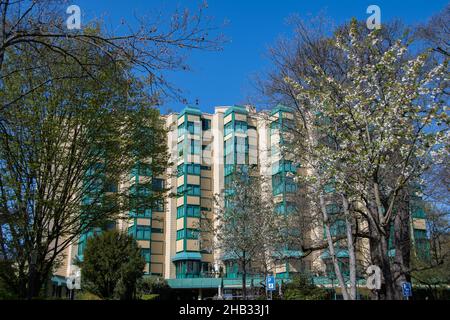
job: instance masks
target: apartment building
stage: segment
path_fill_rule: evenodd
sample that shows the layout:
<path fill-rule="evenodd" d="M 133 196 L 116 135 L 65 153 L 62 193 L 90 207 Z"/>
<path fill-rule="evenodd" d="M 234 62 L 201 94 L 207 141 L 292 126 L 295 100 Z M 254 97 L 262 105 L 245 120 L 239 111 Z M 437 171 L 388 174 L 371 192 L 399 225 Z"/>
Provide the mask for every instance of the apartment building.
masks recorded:
<path fill-rule="evenodd" d="M 206 232 L 200 232 L 201 219 L 214 220 L 215 204 L 214 195 L 223 193 L 234 169 L 239 165 L 254 166 L 271 181 L 271 190 L 277 212 L 289 214 L 294 209 L 293 198 L 298 190 L 291 173 L 295 173 L 300 169 L 294 158 L 281 151 L 283 143 L 282 131 L 291 125 L 294 117 L 292 110 L 281 105 L 269 111 L 257 111 L 251 106 L 217 106 L 213 114 L 204 113 L 196 106 L 188 106 L 183 111 L 162 116 L 168 129 L 167 142 L 172 165 L 163 176 L 152 179 L 154 188 L 168 188 L 170 193 L 163 202 L 152 208 L 128 212 L 128 221 L 120 221 L 112 226 L 131 233 L 138 241 L 146 261 L 145 274 L 164 277 L 173 289 L 192 289 L 216 291 L 219 286 L 237 289 L 241 286 L 239 267 L 222 254 L 212 249 L 213 235 Z M 281 255 L 273 259 L 273 271 L 279 281 L 289 279 L 292 274 L 298 272 L 312 272 L 317 283 L 329 285 L 327 274 L 330 270 L 330 258 L 326 251 L 316 252 L 300 260 L 303 253 L 296 246 L 286 245 Z M 79 240 L 66 250 L 66 261 L 55 274 L 54 282 L 61 286 L 64 278 L 76 272 L 77 268 L 71 262 L 76 256 L 82 259 L 86 240 L 95 230 L 81 236 Z M 426 228 L 421 209 L 418 205 L 413 212 L 412 233 L 416 242 L 421 244 L 426 238 Z M 149 175 L 144 166 L 137 166 L 130 175 L 130 179 L 119 184 L 119 188 L 148 179 Z M 338 250 L 338 256 L 344 265 L 348 255 L 343 247 Z M 330 215 L 336 210 L 335 206 L 329 205 Z M 252 285 L 260 285 L 260 281 L 254 281 Z M 336 232 L 340 230 L 337 225 Z"/>

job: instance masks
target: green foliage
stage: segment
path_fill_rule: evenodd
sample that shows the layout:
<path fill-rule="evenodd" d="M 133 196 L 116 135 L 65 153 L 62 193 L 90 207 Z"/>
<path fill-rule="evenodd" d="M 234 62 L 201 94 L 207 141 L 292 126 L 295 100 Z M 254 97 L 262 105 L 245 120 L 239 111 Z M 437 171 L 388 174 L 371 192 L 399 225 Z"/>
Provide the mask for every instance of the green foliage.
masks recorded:
<path fill-rule="evenodd" d="M 137 287 L 137 296 L 142 300 L 150 300 L 159 299 L 160 297 L 164 297 L 169 294 L 170 288 L 166 280 L 162 278 L 158 277 L 144 277 L 138 282 Z"/>
<path fill-rule="evenodd" d="M 158 300 L 160 296 L 159 294 L 145 294 L 141 296 L 141 300 L 145 300 L 147 301 L 154 300 Z"/>
<path fill-rule="evenodd" d="M 90 292 L 84 291 L 82 291 L 76 295 L 76 300 L 103 300 L 100 297 Z"/>
<path fill-rule="evenodd" d="M 304 275 L 296 275 L 291 282 L 286 285 L 284 293 L 284 298 L 287 300 L 323 300 L 328 298 L 328 294 L 326 290 L 322 288 L 316 286 L 312 283 L 312 279 Z"/>
<path fill-rule="evenodd" d="M 82 271 L 82 288 L 104 299 L 132 299 L 135 291 L 138 280 L 142 277 L 145 261 L 141 254 L 139 246 L 134 239 L 130 236 L 115 230 L 94 236 L 88 240 L 84 253 L 84 258 L 83 262 L 79 263 Z"/>
<path fill-rule="evenodd" d="M 140 206 L 150 207 L 161 198 L 163 192 L 144 192 L 138 205 L 131 196 L 128 188 L 117 189 L 118 178 L 129 175 L 136 163 L 152 161 L 146 165 L 154 176 L 161 174 L 167 165 L 167 159 L 165 130 L 158 110 L 154 108 L 155 98 L 150 94 L 146 84 L 130 73 L 130 67 L 122 63 L 113 64 L 104 52 L 81 42 L 71 43 L 55 39 L 55 45 L 78 52 L 77 58 L 81 64 L 70 64 L 63 56 L 44 46 L 33 50 L 25 50 L 19 45 L 6 51 L 3 71 L 9 75 L 2 80 L 0 94 L 0 164 L 0 196 L 3 200 L 0 241 L 2 254 L 13 261 L 5 272 L 0 272 L 0 276 L 19 297 L 37 296 L 54 268 L 58 255 L 81 234 L 119 218 L 123 213 Z M 36 261 L 34 271 L 29 267 L 32 260 Z M 55 243 L 59 244 L 55 251 L 51 248 Z"/>

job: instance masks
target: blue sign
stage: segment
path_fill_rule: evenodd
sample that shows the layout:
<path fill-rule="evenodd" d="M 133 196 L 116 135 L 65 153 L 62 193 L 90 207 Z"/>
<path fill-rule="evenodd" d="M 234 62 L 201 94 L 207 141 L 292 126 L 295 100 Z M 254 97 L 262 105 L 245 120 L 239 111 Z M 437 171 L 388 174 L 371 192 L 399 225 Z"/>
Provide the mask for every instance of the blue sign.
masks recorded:
<path fill-rule="evenodd" d="M 412 295 L 412 288 L 411 283 L 407 282 L 403 282 L 405 283 L 402 283 L 402 289 L 404 298 L 405 297 L 411 297 Z"/>
<path fill-rule="evenodd" d="M 275 277 L 273 276 L 267 276 L 266 282 L 266 286 L 268 291 L 275 291 L 276 289 L 275 281 Z"/>

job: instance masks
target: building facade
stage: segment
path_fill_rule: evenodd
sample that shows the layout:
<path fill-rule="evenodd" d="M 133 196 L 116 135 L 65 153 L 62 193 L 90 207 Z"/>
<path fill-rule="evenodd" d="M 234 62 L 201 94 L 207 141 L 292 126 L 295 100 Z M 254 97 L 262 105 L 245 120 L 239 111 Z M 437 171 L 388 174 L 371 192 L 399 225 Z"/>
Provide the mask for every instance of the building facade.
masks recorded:
<path fill-rule="evenodd" d="M 152 188 L 170 190 L 165 200 L 148 209 L 129 211 L 127 220 L 117 222 L 111 226 L 127 232 L 135 237 L 142 249 L 142 253 L 146 261 L 145 275 L 165 277 L 173 289 L 217 290 L 219 286 L 239 289 L 239 267 L 229 261 L 219 252 L 213 250 L 213 234 L 206 232 L 200 232 L 201 218 L 214 222 L 215 202 L 213 196 L 224 192 L 236 166 L 252 166 L 271 181 L 270 188 L 277 212 L 287 214 L 294 210 L 294 199 L 298 189 L 292 175 L 300 170 L 300 164 L 281 151 L 284 143 L 282 131 L 292 124 L 294 116 L 289 108 L 280 106 L 270 111 L 257 111 L 251 106 L 230 106 L 216 107 L 213 114 L 204 113 L 196 106 L 189 106 L 179 113 L 173 113 L 163 116 L 168 131 L 167 144 L 172 165 L 164 176 L 152 178 Z M 330 285 L 327 272 L 331 270 L 326 250 L 314 253 L 302 258 L 302 251 L 293 244 L 287 244 L 279 257 L 273 259 L 273 272 L 279 280 L 288 280 L 293 273 L 306 272 L 314 275 L 317 283 Z M 61 286 L 62 280 L 78 270 L 72 263 L 76 257 L 82 259 L 86 240 L 94 231 L 81 235 L 79 241 L 68 248 L 65 253 L 65 261 L 55 274 L 55 282 Z M 132 192 L 141 192 L 139 184 L 151 178 L 144 165 L 137 165 L 126 181 L 121 181 L 118 187 L 137 186 Z M 426 237 L 425 221 L 419 205 L 413 210 L 412 233 L 417 244 L 421 244 Z M 344 249 L 339 249 L 338 256 L 344 264 L 348 256 Z M 331 214 L 338 209 L 331 203 L 327 208 Z M 336 233 L 341 231 L 338 224 L 335 228 Z"/>

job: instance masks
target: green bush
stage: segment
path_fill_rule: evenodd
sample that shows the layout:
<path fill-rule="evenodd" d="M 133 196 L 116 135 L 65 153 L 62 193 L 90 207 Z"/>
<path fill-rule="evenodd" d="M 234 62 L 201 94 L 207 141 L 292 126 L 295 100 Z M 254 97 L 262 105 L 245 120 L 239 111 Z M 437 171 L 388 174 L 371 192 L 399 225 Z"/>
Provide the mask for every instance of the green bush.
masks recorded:
<path fill-rule="evenodd" d="M 141 254 L 141 250 L 133 237 L 119 231 L 113 230 L 97 235 L 88 239 L 84 254 L 83 262 L 79 263 L 82 274 L 82 289 L 92 293 L 103 299 L 119 299 L 128 300 L 133 299 L 138 281 L 142 278 L 145 261 Z"/>
<path fill-rule="evenodd" d="M 160 277 L 156 277 L 148 276 L 150 277 L 145 277 L 139 280 L 137 286 L 137 297 L 142 300 L 153 300 L 157 299 L 166 298 L 169 294 L 170 288 L 168 285 L 166 280 Z"/>
<path fill-rule="evenodd" d="M 289 283 L 285 286 L 284 295 L 284 300 L 324 300 L 328 298 L 328 293 L 325 289 L 315 286 L 311 278 L 307 276 L 303 275 L 297 275 L 293 277 L 293 281 Z"/>
<path fill-rule="evenodd" d="M 100 297 L 90 292 L 85 291 L 81 291 L 83 292 L 77 293 L 75 296 L 77 301 L 78 300 L 103 300 Z"/>

